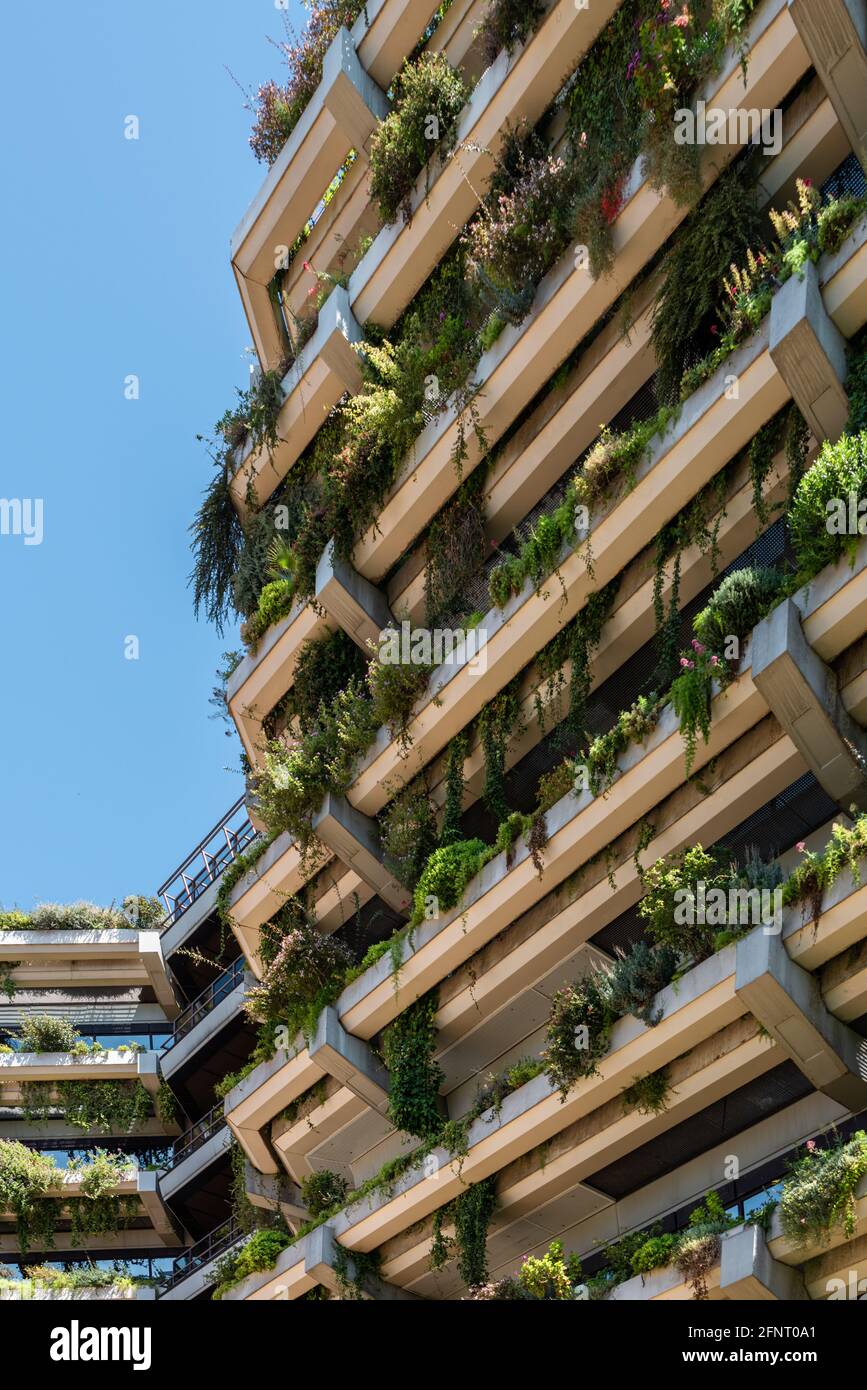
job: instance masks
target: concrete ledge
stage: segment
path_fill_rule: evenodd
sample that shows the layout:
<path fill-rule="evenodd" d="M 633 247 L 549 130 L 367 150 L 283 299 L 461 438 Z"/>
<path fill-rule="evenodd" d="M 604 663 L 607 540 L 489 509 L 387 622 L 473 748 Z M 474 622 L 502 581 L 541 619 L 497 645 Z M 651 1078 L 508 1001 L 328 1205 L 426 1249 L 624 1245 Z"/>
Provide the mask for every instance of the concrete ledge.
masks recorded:
<path fill-rule="evenodd" d="M 799 1273 L 775 1260 L 769 1250 L 763 1233 L 757 1225 L 745 1225 L 723 1236 L 720 1266 L 720 1293 L 723 1298 L 740 1301 L 755 1300 L 806 1301 L 809 1296 Z"/>
<path fill-rule="evenodd" d="M 336 1009 L 330 1006 L 322 1011 L 309 1046 L 309 1059 L 338 1080 L 354 1095 L 381 1114 L 385 1114 L 388 1105 L 389 1079 L 386 1069 L 363 1040 L 346 1032 L 340 1022 Z"/>
<path fill-rule="evenodd" d="M 341 1286 L 336 1271 L 338 1263 L 338 1247 L 333 1227 L 327 1223 L 311 1232 L 307 1238 L 304 1262 L 305 1272 L 320 1284 L 337 1294 L 341 1293 Z M 368 1286 L 364 1287 L 364 1296 L 375 1301 L 418 1301 L 417 1295 L 377 1278 L 370 1280 Z M 357 1276 L 357 1269 L 351 1254 L 346 1252 L 346 1276 L 350 1281 Z"/>
<path fill-rule="evenodd" d="M 310 1218 L 309 1211 L 302 1201 L 299 1187 L 284 1175 L 266 1175 L 258 1172 L 247 1158 L 245 1161 L 245 1189 L 250 1204 L 266 1210 L 279 1212 L 291 1228 Z"/>
<path fill-rule="evenodd" d="M 246 513 L 249 488 L 256 506 L 261 506 L 285 477 L 322 424 L 324 418 L 346 392 L 356 392 L 361 386 L 361 369 L 352 345 L 363 341 L 363 333 L 350 308 L 347 292 L 338 285 L 331 292 L 320 312 L 317 328 L 282 381 L 284 400 L 277 421 L 278 442 L 275 448 L 254 450 L 250 442 L 241 450 L 238 465 L 230 483 L 230 490 L 236 508 L 243 517 Z"/>
<path fill-rule="evenodd" d="M 867 1042 L 829 1013 L 823 1001 L 818 981 L 789 957 L 781 937 L 758 926 L 736 945 L 735 994 L 814 1086 L 847 1109 L 856 1113 L 867 1105 Z"/>
<path fill-rule="evenodd" d="M 205 1141 L 169 1170 L 162 1170 L 160 1178 L 160 1191 L 165 1200 L 170 1200 L 191 1183 L 199 1181 L 207 1169 L 227 1153 L 233 1137 L 227 1125 L 218 1129 Z"/>
<path fill-rule="evenodd" d="M 257 982 L 251 972 L 245 970 L 241 978 L 230 992 L 212 1008 L 201 1016 L 196 1024 L 177 1043 L 162 1054 L 161 1063 L 162 1074 L 168 1080 L 187 1064 L 195 1053 L 215 1039 L 218 1034 L 241 1016 L 246 992 Z"/>
<path fill-rule="evenodd" d="M 329 794 L 317 814 L 313 817 L 312 828 L 318 840 L 333 852 L 336 857 L 373 888 L 383 901 L 399 912 L 407 913 L 411 902 L 411 895 L 389 872 L 385 867 L 377 823 L 351 805 L 347 799 Z"/>
<path fill-rule="evenodd" d="M 867 167 L 867 18 L 863 0 L 788 0 L 790 13 L 813 64 L 823 83 L 838 117 L 860 162 Z"/>
<path fill-rule="evenodd" d="M 361 151 L 376 125 L 390 110 L 388 99 L 362 67 L 349 31 L 342 27 L 324 56 L 321 82 L 231 239 L 232 264 L 261 365 L 272 368 L 281 357 L 283 345 L 267 289 L 281 257 L 280 247 L 290 248 L 351 147 Z"/>
<path fill-rule="evenodd" d="M 369 658 L 371 646 L 377 647 L 382 630 L 392 627 L 394 620 L 383 593 L 356 571 L 349 562 L 337 555 L 333 539 L 323 552 L 317 567 L 315 600 L 329 615 L 357 644 Z"/>
<path fill-rule="evenodd" d="M 848 398 L 844 386 L 847 374 L 846 344 L 842 335 L 829 316 L 822 300 L 817 267 L 808 261 L 800 273 L 793 275 L 774 296 L 771 310 L 769 348 L 771 357 L 808 425 L 818 440 L 837 439 L 843 431 L 849 412 Z"/>
<path fill-rule="evenodd" d="M 867 737 L 844 708 L 836 677 L 806 640 L 801 624 L 801 614 L 795 602 L 788 598 L 755 628 L 752 646 L 752 672 L 755 685 L 825 791 L 846 812 L 854 804 L 867 809 Z"/>

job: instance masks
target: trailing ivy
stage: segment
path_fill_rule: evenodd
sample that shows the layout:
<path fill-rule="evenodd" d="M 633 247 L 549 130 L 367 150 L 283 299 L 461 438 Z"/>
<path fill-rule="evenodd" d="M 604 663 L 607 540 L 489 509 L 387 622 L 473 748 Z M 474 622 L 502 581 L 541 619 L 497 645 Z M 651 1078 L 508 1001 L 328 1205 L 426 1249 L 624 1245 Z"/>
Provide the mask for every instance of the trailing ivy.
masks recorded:
<path fill-rule="evenodd" d="M 389 1073 L 388 1116 L 396 1128 L 422 1139 L 434 1137 L 443 1126 L 438 1102 L 439 1090 L 445 1076 L 434 1060 L 437 1038 L 435 1020 L 438 1004 L 438 991 L 432 991 L 408 1007 L 384 1031 L 382 1041 L 382 1056 Z"/>

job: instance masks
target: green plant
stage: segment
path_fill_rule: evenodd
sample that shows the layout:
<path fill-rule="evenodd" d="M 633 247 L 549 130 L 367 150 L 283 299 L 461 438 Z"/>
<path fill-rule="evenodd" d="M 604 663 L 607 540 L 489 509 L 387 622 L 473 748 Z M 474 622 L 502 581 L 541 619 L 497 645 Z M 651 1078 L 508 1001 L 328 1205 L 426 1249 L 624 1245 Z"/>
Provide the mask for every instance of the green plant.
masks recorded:
<path fill-rule="evenodd" d="M 844 434 L 835 442 L 826 439 L 816 461 L 799 483 L 789 514 L 789 526 L 800 577 L 806 581 L 846 553 L 853 565 L 860 534 L 857 526 L 852 530 L 848 523 L 851 504 L 854 499 L 856 516 L 867 496 L 867 430 L 857 434 Z"/>
<path fill-rule="evenodd" d="M 669 1233 L 650 1237 L 632 1254 L 631 1265 L 634 1274 L 639 1275 L 650 1273 L 654 1270 L 669 1265 L 673 1260 L 677 1246 L 677 1238 Z"/>
<path fill-rule="evenodd" d="M 171 1089 L 165 1081 L 161 1081 L 158 1090 L 155 1105 L 156 1113 L 160 1121 L 167 1126 L 178 1122 L 179 1114 L 178 1102 Z"/>
<path fill-rule="evenodd" d="M 422 1139 L 434 1137 L 441 1130 L 442 1122 L 438 1099 L 444 1075 L 434 1060 L 437 1038 L 436 1017 L 438 994 L 434 990 L 409 1006 L 384 1031 L 382 1041 L 382 1055 L 389 1073 L 388 1116 L 396 1128 Z"/>
<path fill-rule="evenodd" d="M 346 1179 L 339 1174 L 326 1169 L 311 1173 L 301 1182 L 301 1198 L 311 1215 L 315 1217 L 335 1207 L 340 1208 L 345 1201 L 349 1188 Z"/>
<path fill-rule="evenodd" d="M 635 1110 L 644 1115 L 654 1115 L 663 1113 L 667 1108 L 670 1085 L 667 1068 L 664 1067 L 655 1072 L 633 1078 L 632 1084 L 623 1090 L 622 1097 L 625 1111 Z"/>
<path fill-rule="evenodd" d="M 80 1195 L 70 1203 L 71 1229 L 73 1241 L 85 1246 L 87 1242 L 109 1234 L 113 1234 L 129 1225 L 139 1212 L 139 1202 L 135 1196 L 116 1194 L 116 1187 L 131 1175 L 130 1161 L 125 1155 L 96 1150 L 88 1160 L 70 1159 L 66 1171 L 78 1180 Z"/>
<path fill-rule="evenodd" d="M 341 27 L 350 28 L 364 7 L 365 0 L 304 0 L 309 14 L 300 38 L 296 38 L 287 23 L 285 38 L 276 45 L 285 60 L 288 70 L 288 79 L 283 86 L 271 80 L 260 86 L 254 97 L 247 97 L 245 104 L 255 117 L 249 142 L 255 158 L 270 165 L 274 162 L 298 122 L 321 79 L 325 53 Z"/>
<path fill-rule="evenodd" d="M 718 585 L 707 604 L 693 620 L 693 628 L 697 639 L 713 653 L 725 654 L 728 638 L 743 638 L 765 616 L 779 596 L 784 578 L 777 569 L 749 566 L 731 573 Z"/>
<path fill-rule="evenodd" d="M 287 1232 L 274 1228 L 267 1228 L 256 1231 L 238 1250 L 230 1252 L 219 1260 L 215 1269 L 216 1283 L 212 1298 L 218 1300 L 252 1274 L 274 1268 L 279 1256 L 293 1241 Z"/>
<path fill-rule="evenodd" d="M 600 1058 L 608 1051 L 610 1035 L 616 1016 L 610 1004 L 607 979 L 599 973 L 591 971 L 573 985 L 560 988 L 553 997 L 543 1055 L 549 1080 L 559 1089 L 563 1102 L 574 1083 L 579 1079 L 595 1075 Z"/>
<path fill-rule="evenodd" d="M 414 889 L 427 860 L 437 843 L 436 817 L 424 775 L 415 779 L 390 802 L 380 817 L 381 838 L 387 865 L 399 881 L 410 890 Z"/>
<path fill-rule="evenodd" d="M 23 1017 L 20 1029 L 20 1049 L 25 1052 L 69 1052 L 82 1040 L 75 1026 L 68 1019 L 48 1015 L 28 1014 Z"/>
<path fill-rule="evenodd" d="M 485 780 L 482 792 L 483 803 L 494 818 L 499 822 L 508 816 L 509 810 L 505 800 L 504 786 L 506 753 L 510 738 L 521 731 L 521 710 L 518 680 L 512 682 L 482 709 L 478 719 L 478 733 L 484 756 Z"/>
<path fill-rule="evenodd" d="M 454 1200 L 451 1210 L 455 1228 L 455 1238 L 458 1255 L 458 1272 L 464 1283 L 471 1287 L 485 1282 L 487 1271 L 486 1247 L 488 1226 L 496 1204 L 495 1178 L 488 1178 L 470 1186 Z"/>
<path fill-rule="evenodd" d="M 676 399 L 683 374 L 697 354 L 718 345 L 713 342 L 719 331 L 716 303 L 722 281 L 733 260 L 745 254 L 750 245 L 759 240 L 762 222 L 758 212 L 755 191 L 735 169 L 725 172 L 688 218 L 662 265 L 662 283 L 653 303 L 652 336 L 658 370 L 656 389 L 660 400 Z"/>
<path fill-rule="evenodd" d="M 492 0 L 485 12 L 478 34 L 484 56 L 490 64 L 504 47 L 510 55 L 515 47 L 524 42 L 537 26 L 545 11 L 541 0 Z"/>
<path fill-rule="evenodd" d="M 426 918 L 428 905 L 433 902 L 435 914 L 441 914 L 455 907 L 460 900 L 467 885 L 480 870 L 490 853 L 487 846 L 480 840 L 475 839 L 468 841 L 457 841 L 434 850 L 429 859 L 415 889 L 413 901 L 412 925 L 418 925 Z"/>
<path fill-rule="evenodd" d="M 393 82 L 394 107 L 375 131 L 370 145 L 371 197 L 378 202 L 382 222 L 393 223 L 400 212 L 405 222 L 410 222 L 412 214 L 412 194 L 417 176 L 436 153 L 444 154 L 452 140 L 459 115 L 467 99 L 468 90 L 461 74 L 449 64 L 443 54 L 425 52 L 417 59 L 408 61 Z"/>
<path fill-rule="evenodd" d="M 711 705 L 714 681 L 721 680 L 727 669 L 715 653 L 708 654 L 703 644 L 694 639 L 693 644 L 694 656 L 681 657 L 681 673 L 672 683 L 670 691 L 671 704 L 680 722 L 680 729 L 685 748 L 685 770 L 688 778 L 694 764 L 699 732 L 705 744 L 709 742 L 711 719 Z"/>
<path fill-rule="evenodd" d="M 17 1239 L 22 1254 L 26 1255 L 34 1243 L 49 1249 L 54 1244 L 53 1235 L 60 1209 L 60 1202 L 45 1195 L 58 1182 L 58 1170 L 50 1158 L 17 1141 L 0 1139 L 0 1209 L 10 1212 L 15 1220 Z"/>
<path fill-rule="evenodd" d="M 856 1226 L 855 1194 L 867 1172 L 867 1133 L 859 1129 L 848 1141 L 835 1143 L 823 1150 L 812 1140 L 807 1141 L 804 1152 L 792 1161 L 784 1181 L 778 1207 L 784 1235 L 799 1246 L 810 1244 L 827 1244 L 834 1229 L 841 1226 L 847 1239 L 852 1239 Z"/>
<path fill-rule="evenodd" d="M 462 840 L 461 821 L 465 788 L 464 775 L 464 766 L 468 749 L 468 738 L 465 731 L 453 737 L 448 747 L 445 778 L 446 796 L 439 838 L 439 847 L 449 846 Z"/>
<path fill-rule="evenodd" d="M 323 1008 L 334 1000 L 343 987 L 346 971 L 353 960 L 347 946 L 337 938 L 320 932 L 312 925 L 298 922 L 287 930 L 277 953 L 260 982 L 247 993 L 244 1006 L 249 1017 L 269 1027 L 284 1026 L 291 1038 L 299 1031 L 309 1038 Z"/>
<path fill-rule="evenodd" d="M 679 954 L 668 944 L 651 945 L 642 938 L 628 952 L 618 951 L 613 964 L 608 970 L 607 997 L 610 1006 L 617 1016 L 633 1015 L 649 1027 L 655 1026 L 661 1016 L 655 1006 L 655 996 L 670 983 L 675 974 Z"/>

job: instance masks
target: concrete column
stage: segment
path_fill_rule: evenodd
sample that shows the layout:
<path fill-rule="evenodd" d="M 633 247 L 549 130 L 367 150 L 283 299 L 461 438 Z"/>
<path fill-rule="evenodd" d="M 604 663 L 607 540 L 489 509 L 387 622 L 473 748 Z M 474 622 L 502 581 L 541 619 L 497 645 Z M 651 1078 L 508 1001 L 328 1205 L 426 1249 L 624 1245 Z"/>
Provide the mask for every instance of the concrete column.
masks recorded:
<path fill-rule="evenodd" d="M 812 432 L 819 441 L 827 439 L 836 440 L 843 431 L 849 412 L 848 400 L 844 386 L 847 373 L 845 340 L 828 315 L 822 299 L 816 266 L 809 261 L 799 273 L 792 276 L 774 296 L 771 312 L 769 342 L 770 356 Z"/>
<path fill-rule="evenodd" d="M 411 902 L 410 893 L 387 871 L 376 823 L 351 805 L 345 798 L 329 794 L 312 822 L 313 833 L 325 845 L 348 867 L 353 869 L 390 906 L 400 912 L 407 912 Z"/>
<path fill-rule="evenodd" d="M 279 1211 L 287 1222 L 295 1226 L 309 1219 L 309 1211 L 302 1201 L 299 1187 L 284 1174 L 273 1175 L 260 1173 L 252 1164 L 249 1159 L 245 1157 L 245 1188 L 247 1196 L 252 1205 L 271 1211 Z"/>
<path fill-rule="evenodd" d="M 335 1293 L 340 1293 L 340 1284 L 335 1267 L 338 1260 L 337 1243 L 332 1226 L 327 1222 L 306 1236 L 304 1268 L 307 1275 Z M 369 1289 L 365 1291 L 367 1297 L 376 1301 L 418 1301 L 417 1296 L 408 1291 L 375 1278 L 370 1281 Z M 345 1251 L 346 1274 L 349 1279 L 353 1278 L 356 1272 L 351 1252 Z"/>
<path fill-rule="evenodd" d="M 769 1252 L 764 1234 L 759 1227 L 746 1225 L 724 1236 L 721 1245 L 720 1295 L 725 1299 L 741 1301 L 807 1301 L 809 1297 L 800 1273 L 774 1259 Z"/>
<path fill-rule="evenodd" d="M 837 679 L 805 639 L 797 606 L 790 598 L 779 605 L 754 630 L 751 651 L 753 681 L 770 709 L 798 749 L 824 790 L 847 812 L 853 804 L 867 810 L 867 736 L 847 712 L 840 697 Z"/>
<path fill-rule="evenodd" d="M 845 1108 L 856 1113 L 867 1105 L 867 1041 L 831 1014 L 825 1006 L 817 980 L 789 957 L 780 935 L 758 927 L 736 945 L 735 994 L 816 1088 Z"/>
<path fill-rule="evenodd" d="M 787 0 L 790 14 L 851 145 L 862 166 L 867 166 L 867 16 L 864 0 Z"/>
<path fill-rule="evenodd" d="M 389 1083 L 388 1072 L 365 1041 L 347 1032 L 340 1022 L 336 1009 L 329 1006 L 322 1011 L 308 1049 L 311 1060 L 336 1079 L 367 1105 L 381 1114 L 387 1112 Z"/>
<path fill-rule="evenodd" d="M 394 625 L 394 620 L 383 593 L 356 571 L 349 562 L 336 555 L 333 539 L 324 550 L 317 566 L 315 599 L 338 625 L 352 638 L 367 656 L 371 656 L 371 645 L 376 649 L 382 631 Z"/>

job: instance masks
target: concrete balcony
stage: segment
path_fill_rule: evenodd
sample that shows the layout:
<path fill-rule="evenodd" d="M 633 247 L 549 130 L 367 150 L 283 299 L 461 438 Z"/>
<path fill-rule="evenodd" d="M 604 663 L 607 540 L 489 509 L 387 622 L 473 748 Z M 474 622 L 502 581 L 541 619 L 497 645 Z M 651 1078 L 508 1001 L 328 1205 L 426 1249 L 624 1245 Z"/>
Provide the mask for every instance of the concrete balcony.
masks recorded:
<path fill-rule="evenodd" d="M 390 105 L 384 93 L 362 65 L 351 34 L 341 28 L 324 57 L 321 81 L 298 123 L 273 165 L 231 240 L 231 261 L 261 364 L 273 368 L 283 354 L 283 346 L 267 287 L 334 175 L 352 149 L 363 150 L 378 122 L 387 114 Z M 415 38 L 427 20 L 420 16 L 430 8 L 426 0 L 387 0 L 377 7 L 378 13 L 414 10 L 419 22 Z"/>
<path fill-rule="evenodd" d="M 568 255 L 553 268 L 539 286 L 530 315 L 517 327 L 507 327 L 481 361 L 476 374 L 483 388 L 478 407 L 489 449 L 573 349 L 681 222 L 686 211 L 655 191 L 642 179 L 640 159 L 626 184 L 624 206 L 613 226 L 617 260 L 612 274 L 595 280 Z M 380 513 L 377 523 L 359 542 L 353 554 L 354 567 L 372 582 L 379 583 L 460 484 L 451 459 L 460 429 L 457 410 L 451 406 L 421 433 Z M 766 0 L 754 17 L 749 32 L 750 58 L 745 86 L 737 53 L 728 54 L 721 76 L 713 80 L 702 95 L 711 106 L 732 110 L 776 107 L 805 72 L 810 62 L 783 0 Z M 737 152 L 737 146 L 715 146 L 713 166 L 706 167 L 708 185 Z M 478 463 L 481 455 L 476 441 L 468 441 L 469 455 L 463 466 L 463 476 Z"/>
<path fill-rule="evenodd" d="M 339 1296 L 342 1290 L 338 1269 L 338 1246 L 333 1225 L 326 1222 L 289 1247 L 279 1255 L 273 1269 L 252 1275 L 225 1295 L 227 1301 L 258 1301 L 293 1300 L 317 1286 L 323 1286 Z M 398 1287 L 377 1279 L 365 1290 L 364 1297 L 379 1301 L 414 1301 L 416 1296 Z M 343 1252 L 346 1278 L 351 1279 L 357 1275 L 351 1256 Z"/>
<path fill-rule="evenodd" d="M 111 1196 L 136 1198 L 139 1210 L 131 1225 L 117 1232 L 95 1238 L 91 1249 L 115 1253 L 120 1257 L 123 1251 L 158 1250 L 182 1246 L 187 1243 L 162 1200 L 156 1172 L 132 1170 L 114 1186 Z M 44 1197 L 61 1199 L 60 1220 L 68 1218 L 70 1205 L 77 1200 L 89 1200 L 82 1194 L 79 1176 L 63 1173 L 56 1186 L 45 1191 Z M 72 1233 L 58 1230 L 55 1234 L 52 1252 L 80 1252 L 80 1246 L 73 1244 Z M 17 1235 L 13 1232 L 0 1232 L 0 1255 L 15 1255 L 19 1249 Z M 14 1213 L 0 1211 L 0 1223 L 7 1226 L 15 1223 Z"/>
<path fill-rule="evenodd" d="M 199 1183 L 208 1170 L 228 1153 L 233 1137 L 225 1122 L 222 1103 L 218 1103 L 210 1112 L 178 1138 L 174 1144 L 171 1166 L 160 1174 L 160 1190 L 164 1199 L 169 1202 L 187 1187 L 194 1183 Z"/>
<path fill-rule="evenodd" d="M 621 760 L 621 772 L 606 797 L 595 800 L 589 792 L 567 797 L 548 814 L 549 842 L 541 880 L 525 847 L 518 848 L 510 868 L 503 854 L 487 865 L 465 894 L 461 905 L 441 919 L 420 924 L 396 981 L 388 958 L 380 961 L 343 992 L 336 1009 L 346 1031 L 370 1040 L 414 999 L 456 971 L 490 941 L 538 904 L 556 885 L 680 788 L 683 779 L 681 739 L 672 711 L 668 708 L 643 747 L 630 749 Z M 505 938 L 498 970 L 482 981 L 478 1004 L 475 978 L 454 988 L 441 1021 L 452 1028 L 446 1042 L 457 1040 L 473 1009 L 492 1015 L 506 998 L 513 998 L 523 969 L 532 981 L 582 943 L 622 910 L 620 885 L 615 895 L 600 882 L 601 908 L 611 899 L 610 917 L 593 915 L 580 934 L 571 930 L 558 946 L 556 926 L 525 950 L 513 952 Z M 264 1125 L 319 1080 L 323 1073 L 299 1038 L 293 1058 L 279 1057 L 257 1069 L 226 1101 L 229 1120 L 253 1162 L 275 1172 L 274 1156 L 259 1134 Z M 867 554 L 863 546 L 854 571 L 846 563 L 833 567 L 798 596 L 807 636 L 839 651 L 845 646 L 839 623 L 833 636 L 831 614 L 856 610 Z M 748 653 L 741 674 L 715 702 L 710 744 L 698 753 L 698 765 L 723 753 L 765 718 L 766 707 L 751 678 Z M 752 752 L 759 751 L 767 772 L 758 777 L 754 760 L 745 766 L 743 778 L 733 776 L 716 802 L 724 801 L 733 824 L 745 814 L 743 796 L 752 784 L 758 805 L 804 771 L 802 762 L 785 737 L 774 736 L 766 749 L 754 738 Z M 663 833 L 650 852 L 670 853 L 672 836 Z M 574 927 L 575 913 L 566 904 L 559 929 Z M 860 678 L 853 678 L 844 689 L 844 700 L 858 694 Z M 709 824 L 719 827 L 720 809 L 717 803 L 708 809 Z M 634 866 L 629 889 L 633 903 L 638 895 Z M 844 588 L 851 595 L 851 604 L 836 601 Z M 540 962 L 528 967 L 528 952 Z"/>
<path fill-rule="evenodd" d="M 162 1283 L 158 1292 L 158 1298 L 172 1301 L 188 1301 L 199 1297 L 215 1280 L 217 1262 L 226 1254 L 240 1246 L 246 1237 L 236 1220 L 231 1218 L 184 1251 L 174 1262 L 171 1275 Z"/>
<path fill-rule="evenodd" d="M 494 463 L 484 502 L 487 535 L 495 543 L 509 534 L 598 435 L 600 420 L 612 420 L 650 377 L 656 367 L 650 341 L 650 324 L 658 276 L 638 288 L 631 310 L 634 321 L 628 335 L 623 335 L 617 320 L 608 325 L 559 389 L 549 394 Z M 303 642 L 343 625 L 352 636 L 358 628 L 341 621 L 341 612 L 326 612 L 317 593 L 318 611 L 302 602 L 266 635 L 256 652 L 247 657 L 229 683 L 229 707 L 249 758 L 257 766 L 261 757 L 262 721 L 293 684 L 295 663 Z M 814 84 L 785 116 L 783 150 L 764 170 L 762 192 L 768 202 L 787 192 L 791 168 L 803 168 L 805 159 L 818 184 L 845 158 L 845 141 L 830 103 Z M 385 605 L 418 623 L 424 622 L 424 555 L 416 551 L 391 580 Z"/>
<path fill-rule="evenodd" d="M 119 1080 L 132 1082 L 139 1081 L 151 1095 L 155 1096 L 160 1083 L 158 1054 L 151 1052 L 121 1051 L 114 1049 L 100 1053 L 80 1056 L 67 1052 L 19 1052 L 0 1055 L 0 1105 L 15 1106 L 22 1104 L 22 1086 L 32 1082 L 95 1081 Z"/>
<path fill-rule="evenodd" d="M 244 969 L 244 960 L 237 960 L 181 1012 L 176 1020 L 172 1037 L 163 1050 L 160 1061 L 162 1075 L 168 1081 L 180 1070 L 188 1067 L 201 1048 L 213 1048 L 224 1030 L 235 1023 L 242 1011 L 246 992 L 255 981 Z"/>
<path fill-rule="evenodd" d="M 536 31 L 511 56 L 503 51 L 479 81 L 459 121 L 455 139 L 455 153 L 432 178 L 427 170 L 420 174 L 412 200 L 412 221 L 406 226 L 401 222 L 383 228 L 350 279 L 350 300 L 357 318 L 390 327 L 410 302 L 475 209 L 486 186 L 507 131 L 522 119 L 534 127 L 549 105 L 564 77 L 589 49 L 617 7 L 618 0 L 603 0 L 587 7 L 576 7 L 573 0 L 553 0 Z"/>
<path fill-rule="evenodd" d="M 263 504 L 296 462 L 329 413 L 347 391 L 356 393 L 361 383 L 361 370 L 353 346 L 363 340 L 363 333 L 350 309 L 346 291 L 338 286 L 333 289 L 319 314 L 316 329 L 282 380 L 283 401 L 276 424 L 278 440 L 275 448 L 254 448 L 250 440 L 241 450 L 230 485 L 231 494 L 237 510 L 244 517 L 250 497 L 257 508 Z"/>
<path fill-rule="evenodd" d="M 807 1301 L 809 1297 L 803 1280 L 796 1271 L 774 1259 L 763 1234 L 756 1226 L 744 1225 L 722 1235 L 720 1239 L 720 1259 L 707 1275 L 705 1281 L 709 1297 L 715 1300 L 746 1301 Z M 693 1288 L 676 1268 L 668 1267 L 628 1281 L 614 1289 L 610 1296 L 611 1301 L 658 1300 L 684 1300 L 694 1298 Z"/>
<path fill-rule="evenodd" d="M 0 963 L 13 963 L 11 978 L 16 989 L 35 991 L 46 989 L 88 988 L 92 989 L 133 988 L 150 989 L 168 1017 L 174 1018 L 179 1009 L 164 959 L 159 932 L 120 928 L 101 931 L 57 931 L 23 930 L 0 932 Z"/>

